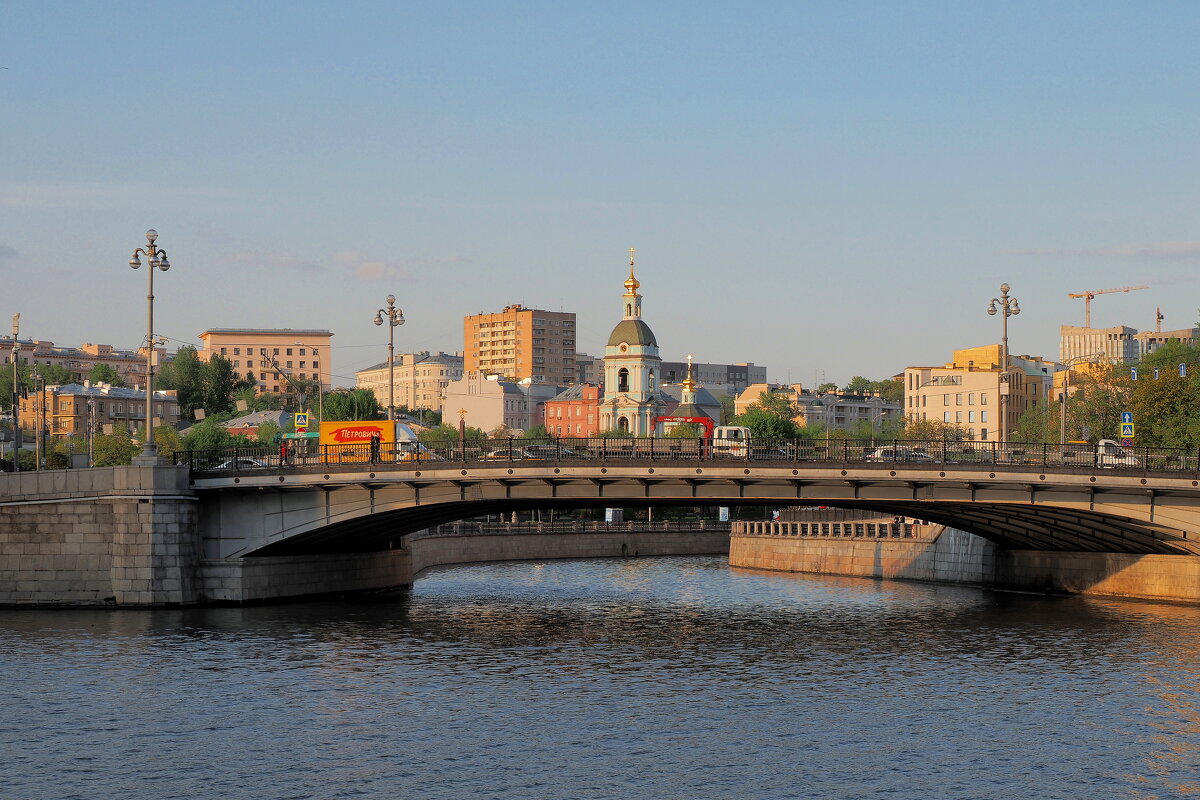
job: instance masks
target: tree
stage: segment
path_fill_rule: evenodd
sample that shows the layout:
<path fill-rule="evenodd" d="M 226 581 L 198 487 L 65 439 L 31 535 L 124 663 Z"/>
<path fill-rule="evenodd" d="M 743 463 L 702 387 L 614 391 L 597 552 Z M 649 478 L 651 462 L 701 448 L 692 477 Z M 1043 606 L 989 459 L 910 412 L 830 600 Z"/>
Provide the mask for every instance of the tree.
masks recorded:
<path fill-rule="evenodd" d="M 178 432 L 172 427 L 168 425 L 160 425 L 154 428 L 154 434 L 155 444 L 161 456 L 168 457 L 174 453 L 182 451 L 186 449 Z"/>
<path fill-rule="evenodd" d="M 189 420 L 194 418 L 195 409 L 204 407 L 204 363 L 200 361 L 195 347 L 188 345 L 180 347 L 174 357 L 162 366 L 157 377 L 157 388 L 176 391 L 179 405 L 181 418 Z"/>
<path fill-rule="evenodd" d="M 826 382 L 819 385 L 816 390 L 816 393 L 821 394 L 828 392 L 836 391 L 838 388 L 837 384 L 832 382 Z"/>
<path fill-rule="evenodd" d="M 1051 414 L 1051 405 L 1047 403 L 1042 403 L 1031 407 L 1021 414 L 1008 436 L 1009 441 L 1013 442 L 1053 444 L 1059 440 L 1059 419 L 1057 414 Z"/>
<path fill-rule="evenodd" d="M 257 441 L 261 444 L 272 444 L 281 436 L 282 431 L 279 425 L 271 421 L 268 421 L 261 424 L 258 428 Z"/>
<path fill-rule="evenodd" d="M 697 439 L 702 437 L 703 429 L 701 425 L 694 423 L 681 423 L 673 426 L 671 430 L 667 433 L 666 438 Z"/>
<path fill-rule="evenodd" d="M 785 439 L 798 437 L 799 431 L 792 419 L 783 417 L 756 405 L 751 407 L 744 413 L 733 420 L 735 425 L 749 428 L 752 437 L 759 438 Z"/>
<path fill-rule="evenodd" d="M 323 397 L 324 420 L 334 421 L 355 420 L 371 420 L 380 418 L 382 410 L 374 393 L 366 389 L 353 389 L 355 390 L 331 392 Z"/>
<path fill-rule="evenodd" d="M 238 376 L 229 360 L 219 355 L 213 355 L 204 366 L 202 372 L 201 392 L 202 406 L 208 414 L 224 413 L 234 411 L 234 396 L 237 391 L 246 387 L 244 378 Z"/>
<path fill-rule="evenodd" d="M 92 384 L 104 383 L 116 387 L 124 387 L 126 384 L 114 368 L 106 364 L 98 364 L 89 371 L 87 378 Z"/>
<path fill-rule="evenodd" d="M 844 392 L 857 395 L 863 395 L 868 393 L 874 389 L 875 382 L 868 379 L 862 376 L 854 376 L 844 388 Z"/>
<path fill-rule="evenodd" d="M 962 427 L 936 419 L 919 419 L 908 418 L 903 421 L 903 439 L 918 441 L 960 441 L 966 439 L 967 430 Z"/>
<path fill-rule="evenodd" d="M 0 410 L 10 412 L 12 408 L 13 378 L 13 364 L 8 364 L 0 367 Z M 25 363 L 17 364 L 19 385 L 24 392 L 31 391 L 35 388 L 30 367 Z"/>
<path fill-rule="evenodd" d="M 38 364 L 34 366 L 35 374 L 43 378 L 47 385 L 65 385 L 75 382 L 74 376 L 69 369 L 58 364 Z"/>
<path fill-rule="evenodd" d="M 229 448 L 235 446 L 234 438 L 227 429 L 212 419 L 206 419 L 200 424 L 193 426 L 183 440 L 184 450 L 204 450 Z"/>
<path fill-rule="evenodd" d="M 721 405 L 721 413 L 720 417 L 722 425 L 731 425 L 733 420 L 736 415 L 736 398 L 732 395 L 723 395 L 718 399 Z"/>
<path fill-rule="evenodd" d="M 443 424 L 421 431 L 418 435 L 418 441 L 430 446 L 452 446 L 457 444 L 459 440 L 459 431 L 457 427 Z M 468 427 L 464 430 L 466 440 L 474 442 L 487 440 L 487 435 L 480 428 Z"/>
<path fill-rule="evenodd" d="M 131 463 L 134 456 L 140 452 L 140 448 L 132 442 L 129 432 L 122 428 L 114 428 L 114 432 L 110 434 L 98 434 L 93 437 L 93 462 L 96 467 L 127 465 Z"/>
<path fill-rule="evenodd" d="M 538 424 L 524 431 L 521 438 L 526 439 L 544 439 L 553 438 L 547 429 L 545 425 Z"/>

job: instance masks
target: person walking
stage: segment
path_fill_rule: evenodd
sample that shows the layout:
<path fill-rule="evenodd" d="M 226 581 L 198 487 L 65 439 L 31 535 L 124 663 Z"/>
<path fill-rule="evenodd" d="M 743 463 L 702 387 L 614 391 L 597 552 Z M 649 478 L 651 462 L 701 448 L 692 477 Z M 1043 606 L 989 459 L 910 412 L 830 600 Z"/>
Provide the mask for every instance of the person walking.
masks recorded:
<path fill-rule="evenodd" d="M 370 441 L 370 459 L 371 463 L 375 463 L 380 460 L 381 442 L 381 435 L 378 430 L 371 434 Z"/>

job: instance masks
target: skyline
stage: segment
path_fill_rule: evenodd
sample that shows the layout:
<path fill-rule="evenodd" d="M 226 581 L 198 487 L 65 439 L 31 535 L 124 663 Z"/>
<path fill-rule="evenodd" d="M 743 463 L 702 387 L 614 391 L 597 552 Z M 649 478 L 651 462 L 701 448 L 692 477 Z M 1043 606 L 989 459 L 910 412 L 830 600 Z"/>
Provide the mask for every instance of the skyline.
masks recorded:
<path fill-rule="evenodd" d="M 945 363 L 953 350 L 999 341 L 999 322 L 986 316 L 987 303 L 1007 281 L 1024 311 L 1010 326 L 1012 352 L 1056 357 L 1059 324 L 1082 325 L 1084 305 L 1067 293 L 1145 283 L 1151 289 L 1096 299 L 1093 324 L 1153 329 L 1155 307 L 1163 307 L 1165 330 L 1189 327 L 1196 319 L 1197 112 L 1188 102 L 1200 80 L 1190 44 L 1200 26 L 1200 10 L 1186 4 L 1015 4 L 983 9 L 941 4 L 727 8 L 716 4 L 492 7 L 470 3 L 438 8 L 360 5 L 342 14 L 310 4 L 146 10 L 136 3 L 82 5 L 66 19 L 51 19 L 38 4 L 6 7 L 0 36 L 0 101 L 13 124 L 0 131 L 0 283 L 4 314 L 22 313 L 22 334 L 67 346 L 96 341 L 133 349 L 144 337 L 144 278 L 125 264 L 147 228 L 156 227 L 175 267 L 156 281 L 156 328 L 178 347 L 209 327 L 319 327 L 334 331 L 334 372 L 342 378 L 386 358 L 386 339 L 371 322 L 388 293 L 395 294 L 408 322 L 395 337 L 398 351 L 460 350 L 462 316 L 514 304 L 578 314 L 578 350 L 597 356 L 617 320 L 629 246 L 636 247 L 646 314 L 667 359 L 766 364 L 771 381 L 813 384 L 818 372 L 842 385 L 854 374 L 883 379 L 910 365 Z"/>

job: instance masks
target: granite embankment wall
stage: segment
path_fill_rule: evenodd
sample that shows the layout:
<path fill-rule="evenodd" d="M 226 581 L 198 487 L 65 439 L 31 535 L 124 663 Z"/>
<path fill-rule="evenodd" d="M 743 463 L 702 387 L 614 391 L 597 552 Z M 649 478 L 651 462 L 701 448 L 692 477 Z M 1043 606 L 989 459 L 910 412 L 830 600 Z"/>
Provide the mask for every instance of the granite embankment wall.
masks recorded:
<path fill-rule="evenodd" d="M 735 523 L 730 542 L 730 566 L 770 570 L 981 585 L 1006 590 L 1064 594 L 1077 594 L 1200 603 L 1200 557 L 1184 555 L 1138 555 L 1106 553 L 999 550 L 982 538 L 955 529 L 932 530 L 928 536 L 906 539 L 869 539 L 795 535 L 793 525 L 786 523 Z"/>
<path fill-rule="evenodd" d="M 515 560 L 527 560 L 720 554 L 729 552 L 730 539 L 728 530 L 703 530 L 675 531 L 606 531 L 571 533 L 505 533 L 464 535 L 449 533 L 423 533 L 410 536 L 407 543 L 414 577 L 430 567 L 455 564 Z"/>
<path fill-rule="evenodd" d="M 171 467 L 115 467 L 80 470 L 62 470 L 0 475 L 0 604 L 73 605 L 109 604 L 126 605 L 161 605 L 193 602 L 197 591 L 198 542 L 195 533 L 196 498 L 188 487 L 187 469 Z"/>

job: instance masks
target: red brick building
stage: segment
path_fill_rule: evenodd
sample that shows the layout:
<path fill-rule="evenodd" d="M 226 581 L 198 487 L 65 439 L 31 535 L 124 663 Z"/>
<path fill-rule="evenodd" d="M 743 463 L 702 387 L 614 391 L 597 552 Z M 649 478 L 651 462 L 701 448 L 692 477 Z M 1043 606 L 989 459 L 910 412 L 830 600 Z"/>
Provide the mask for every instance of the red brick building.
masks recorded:
<path fill-rule="evenodd" d="M 550 435 L 566 437 L 596 437 L 600 431 L 599 406 L 601 395 L 601 387 L 590 384 L 574 384 L 545 403 L 545 427 Z"/>

